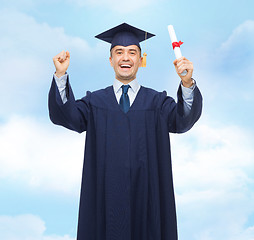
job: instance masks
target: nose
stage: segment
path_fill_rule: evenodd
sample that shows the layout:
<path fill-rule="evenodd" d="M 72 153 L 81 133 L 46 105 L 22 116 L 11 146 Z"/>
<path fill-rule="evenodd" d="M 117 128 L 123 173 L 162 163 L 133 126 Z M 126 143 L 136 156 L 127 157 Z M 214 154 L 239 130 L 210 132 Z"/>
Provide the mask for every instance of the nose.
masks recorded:
<path fill-rule="evenodd" d="M 128 52 L 124 52 L 123 56 L 123 60 L 126 61 L 130 60 L 129 59 Z"/>

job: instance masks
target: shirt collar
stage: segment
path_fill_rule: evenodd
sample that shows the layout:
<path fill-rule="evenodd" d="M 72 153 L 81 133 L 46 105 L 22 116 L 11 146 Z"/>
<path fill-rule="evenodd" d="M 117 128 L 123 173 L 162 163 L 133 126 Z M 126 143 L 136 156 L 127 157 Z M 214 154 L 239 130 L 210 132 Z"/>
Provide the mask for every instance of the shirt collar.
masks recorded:
<path fill-rule="evenodd" d="M 115 93 L 119 92 L 121 90 L 121 86 L 124 85 L 123 83 L 116 79 L 115 79 L 113 84 L 113 88 Z M 139 88 L 140 85 L 139 84 L 137 80 L 138 79 L 133 79 L 135 80 L 132 80 L 129 84 L 133 92 L 136 93 Z"/>

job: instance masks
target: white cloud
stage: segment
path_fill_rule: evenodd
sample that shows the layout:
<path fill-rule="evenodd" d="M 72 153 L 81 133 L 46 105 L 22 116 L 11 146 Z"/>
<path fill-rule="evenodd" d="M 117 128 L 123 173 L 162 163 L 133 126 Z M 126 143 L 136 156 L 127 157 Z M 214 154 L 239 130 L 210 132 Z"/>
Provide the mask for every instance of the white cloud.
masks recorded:
<path fill-rule="evenodd" d="M 252 74 L 254 63 L 254 20 L 248 20 L 235 27 L 229 35 L 225 37 L 225 41 L 216 43 L 217 48 L 212 48 L 208 46 L 198 49 L 190 50 L 189 54 L 194 64 L 194 77 L 197 81 L 198 86 L 199 86 L 204 97 L 204 110 L 221 117 L 227 115 L 227 117 L 231 116 L 231 120 L 238 119 L 243 115 L 245 110 L 248 115 L 253 113 L 247 111 L 253 106 L 254 100 L 254 96 L 253 92 L 254 86 L 254 75 Z"/>
<path fill-rule="evenodd" d="M 36 109 L 46 97 L 54 69 L 52 58 L 59 52 L 63 50 L 69 50 L 73 58 L 77 61 L 76 65 L 80 66 L 92 56 L 95 57 L 100 48 L 100 44 L 93 49 L 91 48 L 86 41 L 80 38 L 67 35 L 62 27 L 51 27 L 46 23 L 38 23 L 34 18 L 15 10 L 5 9 L 0 11 L 0 30 L 1 34 L 0 41 L 0 53 L 1 51 L 0 66 L 1 78 L 0 85 L 1 89 L 0 102 L 4 103 L 0 109 L 0 116 L 10 115 L 14 113 L 20 113 L 26 110 Z"/>
<path fill-rule="evenodd" d="M 44 191 L 56 191 L 64 193 L 78 195 L 80 187 L 83 160 L 84 146 L 84 136 L 67 130 L 58 128 L 52 124 L 38 121 L 38 119 L 14 117 L 9 121 L 0 126 L 0 144 L 1 148 L 0 155 L 0 177 L 12 181 L 17 181 L 21 184 Z"/>
<path fill-rule="evenodd" d="M 19 0 L 21 1 L 13 0 L 1 0 L 1 7 L 4 8 L 8 7 L 8 8 L 12 7 L 10 8 L 23 9 L 30 9 L 34 7 L 38 1 L 28 0 Z"/>
<path fill-rule="evenodd" d="M 74 4 L 75 4 L 82 7 L 86 6 L 99 8 L 103 9 L 103 8 L 107 10 L 105 11 L 114 11 L 118 13 L 127 13 L 143 9 L 147 6 L 152 5 L 150 4 L 154 3 L 158 4 L 158 1 L 150 0 L 142 0 L 138 1 L 134 0 L 125 1 L 111 0 L 67 0 L 67 2 Z"/>
<path fill-rule="evenodd" d="M 3 0 L 2 6 L 4 7 L 27 10 L 28 9 L 34 9 L 39 8 L 40 4 L 46 4 L 50 3 L 57 4 L 63 4 L 63 2 L 69 3 L 71 7 L 82 7 L 97 8 L 103 9 L 108 12 L 113 12 L 122 14 L 123 13 L 132 13 L 130 12 L 141 10 L 148 6 L 149 6 L 154 3 L 154 4 L 158 4 L 158 3 L 163 0 L 139 0 L 141 1 L 129 0 L 128 2 L 113 0 L 67 0 L 63 1 L 59 0 L 36 0 L 38 1 L 28 0 L 17 1 L 15 0 Z"/>
<path fill-rule="evenodd" d="M 248 219 L 254 212 L 254 207 L 253 203 L 254 199 L 253 184 L 254 159 L 253 136 L 245 130 L 237 126 L 215 127 L 199 124 L 184 136 L 172 135 L 172 151 L 176 196 L 178 209 L 180 236 L 181 239 L 196 240 L 215 240 L 219 239 L 230 240 L 244 239 L 249 240 L 253 239 L 253 226 L 247 226 Z"/>
<path fill-rule="evenodd" d="M 226 85 L 235 85 L 248 86 L 248 89 L 244 88 L 245 89 L 240 90 L 241 96 L 246 99 L 253 99 L 253 94 L 247 90 L 254 88 L 254 78 L 252 73 L 253 69 L 254 61 L 254 20 L 247 20 L 235 28 L 232 33 L 225 42 L 223 42 L 216 52 L 214 60 L 216 68 L 224 73 L 223 79 Z M 212 69 L 215 71 L 217 69 Z"/>
<path fill-rule="evenodd" d="M 246 21 L 235 28 L 232 33 L 226 41 L 221 45 L 220 49 L 224 54 L 228 52 L 231 54 L 236 54 L 233 56 L 245 57 L 249 57 L 247 52 L 252 53 L 253 53 L 254 49 L 254 42 L 253 44 L 254 38 L 254 21 L 252 20 L 248 20 Z"/>
<path fill-rule="evenodd" d="M 0 216 L 0 239 L 9 240 L 74 240 L 74 238 L 72 238 L 68 235 L 61 236 L 55 235 L 49 235 L 45 234 L 46 229 L 45 222 L 37 216 L 36 216 L 28 214 L 27 215 L 9 216 Z"/>
<path fill-rule="evenodd" d="M 18 56 L 22 59 L 23 55 L 30 56 L 37 56 L 39 59 L 52 58 L 51 54 L 53 53 L 57 54 L 59 51 L 64 50 L 64 48 L 72 50 L 73 52 L 78 53 L 83 56 L 89 53 L 91 49 L 85 40 L 78 37 L 68 36 L 65 32 L 63 27 L 51 27 L 46 23 L 38 23 L 34 18 L 23 13 L 18 11 L 6 9 L 0 12 L 0 28 L 2 35 L 0 41 L 0 46 L 2 54 L 6 57 L 14 57 Z"/>

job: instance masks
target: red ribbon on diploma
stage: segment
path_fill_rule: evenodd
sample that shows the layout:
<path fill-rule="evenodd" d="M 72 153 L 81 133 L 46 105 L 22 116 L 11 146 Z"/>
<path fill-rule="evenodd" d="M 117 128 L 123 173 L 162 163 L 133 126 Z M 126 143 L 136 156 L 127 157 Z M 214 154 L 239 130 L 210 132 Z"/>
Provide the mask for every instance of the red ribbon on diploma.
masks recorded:
<path fill-rule="evenodd" d="M 174 42 L 172 43 L 173 49 L 174 51 L 175 47 L 181 47 L 179 46 L 183 44 L 184 43 L 180 41 L 178 42 Z"/>

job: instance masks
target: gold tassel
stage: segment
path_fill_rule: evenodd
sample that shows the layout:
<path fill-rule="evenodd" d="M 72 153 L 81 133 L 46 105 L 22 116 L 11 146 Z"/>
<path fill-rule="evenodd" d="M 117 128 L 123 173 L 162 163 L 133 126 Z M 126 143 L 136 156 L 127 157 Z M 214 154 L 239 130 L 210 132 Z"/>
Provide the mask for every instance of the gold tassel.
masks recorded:
<path fill-rule="evenodd" d="M 143 54 L 142 65 L 140 66 L 145 67 L 146 67 L 146 58 L 147 54 L 145 52 Z"/>

